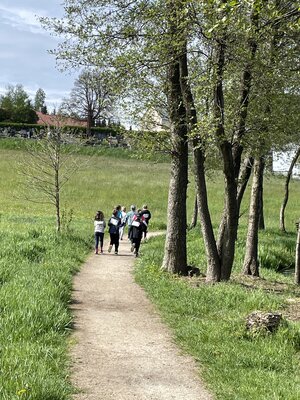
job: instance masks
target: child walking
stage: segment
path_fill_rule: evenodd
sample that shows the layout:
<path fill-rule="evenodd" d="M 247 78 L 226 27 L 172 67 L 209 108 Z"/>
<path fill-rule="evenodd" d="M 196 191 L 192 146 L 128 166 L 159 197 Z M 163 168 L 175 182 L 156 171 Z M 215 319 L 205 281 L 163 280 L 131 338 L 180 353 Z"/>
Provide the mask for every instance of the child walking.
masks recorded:
<path fill-rule="evenodd" d="M 98 254 L 99 243 L 100 241 L 100 253 L 103 253 L 104 229 L 105 230 L 106 225 L 103 212 L 101 211 L 97 211 L 94 221 L 95 243 L 95 254 Z"/>
<path fill-rule="evenodd" d="M 110 244 L 108 250 L 109 254 L 111 251 L 114 244 L 115 248 L 115 252 L 116 256 L 118 254 L 119 242 L 119 229 L 121 225 L 121 220 L 118 216 L 118 210 L 114 209 L 108 223 L 110 236 Z"/>
<path fill-rule="evenodd" d="M 139 255 L 139 250 L 143 234 L 147 228 L 147 226 L 142 215 L 140 214 L 140 210 L 138 210 L 137 214 L 134 215 L 132 223 L 131 240 L 132 244 L 131 248 L 131 252 L 135 251 L 134 252 L 136 257 L 140 256 Z"/>

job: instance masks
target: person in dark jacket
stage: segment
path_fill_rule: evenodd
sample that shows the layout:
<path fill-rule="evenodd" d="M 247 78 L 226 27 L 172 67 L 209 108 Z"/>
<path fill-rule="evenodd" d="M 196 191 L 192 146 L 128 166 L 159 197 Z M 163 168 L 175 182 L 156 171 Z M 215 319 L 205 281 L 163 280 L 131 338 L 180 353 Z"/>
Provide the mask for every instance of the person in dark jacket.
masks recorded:
<path fill-rule="evenodd" d="M 118 254 L 119 242 L 119 229 L 121 225 L 121 220 L 118 216 L 118 210 L 114 209 L 112 213 L 112 215 L 108 222 L 110 238 L 110 244 L 108 250 L 109 254 L 111 251 L 114 244 L 115 247 L 115 252 L 116 256 Z"/>
<path fill-rule="evenodd" d="M 147 228 L 143 218 L 141 214 L 138 212 L 135 216 L 131 226 L 132 227 L 131 234 L 131 240 L 132 244 L 131 249 L 132 253 L 133 251 L 135 252 L 135 256 L 138 257 L 139 253 L 140 244 L 142 239 L 143 233 L 146 229 Z"/>
<path fill-rule="evenodd" d="M 144 238 L 146 238 L 148 229 L 148 225 L 151 218 L 151 213 L 148 209 L 148 207 L 145 203 L 145 205 L 143 205 L 143 208 L 140 214 L 143 216 L 146 226 L 146 230 L 144 230 Z"/>

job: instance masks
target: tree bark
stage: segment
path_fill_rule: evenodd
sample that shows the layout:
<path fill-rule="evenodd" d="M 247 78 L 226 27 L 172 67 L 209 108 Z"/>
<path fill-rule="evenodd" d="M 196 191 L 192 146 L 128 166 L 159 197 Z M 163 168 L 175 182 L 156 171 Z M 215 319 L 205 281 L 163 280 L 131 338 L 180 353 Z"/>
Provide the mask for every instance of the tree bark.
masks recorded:
<path fill-rule="evenodd" d="M 181 89 L 180 66 L 179 60 L 181 52 L 175 42 L 170 44 L 170 60 L 168 70 L 168 98 L 169 116 L 171 124 L 171 142 L 172 146 L 171 161 L 171 175 L 169 188 L 167 221 L 168 221 L 163 263 L 162 268 L 172 273 L 187 275 L 187 261 L 186 238 L 187 223 L 186 206 L 186 202 L 188 178 L 188 148 L 187 127 L 186 110 L 184 103 Z M 172 40 L 179 39 L 178 14 L 182 6 L 181 2 L 174 4 L 171 0 L 169 3 L 170 10 L 169 29 Z"/>
<path fill-rule="evenodd" d="M 233 162 L 233 166 L 227 168 L 227 176 L 224 168 L 226 184 L 225 193 L 227 194 L 223 213 L 219 229 L 218 242 L 218 250 L 221 261 L 222 269 L 221 279 L 229 280 L 231 272 L 234 256 L 235 245 L 231 241 L 235 242 L 237 234 L 241 202 L 251 173 L 251 168 L 244 170 L 240 182 L 238 189 L 233 180 L 237 181 L 240 175 L 241 163 L 243 148 L 241 144 L 241 140 L 245 134 L 246 130 L 246 123 L 247 119 L 253 75 L 253 63 L 255 59 L 257 51 L 257 43 L 253 38 L 249 38 L 248 42 L 250 53 L 250 60 L 246 65 L 243 73 L 242 82 L 242 86 L 240 98 L 240 106 L 238 126 L 234 136 L 234 142 L 231 151 L 231 156 L 229 153 L 228 143 L 222 151 L 223 154 L 226 154 L 228 167 Z M 257 29 L 258 17 L 256 8 L 252 11 L 251 22 L 252 25 Z M 223 73 L 221 69 L 223 61 L 219 56 L 219 70 Z M 232 194 L 236 192 L 236 199 L 234 200 Z M 234 179 L 232 176 L 232 167 L 234 172 Z M 250 166 L 250 159 L 247 166 Z"/>
<path fill-rule="evenodd" d="M 56 218 L 56 222 L 57 232 L 61 232 L 61 225 L 60 204 L 60 185 L 59 180 L 60 160 L 60 134 L 58 134 L 57 142 L 55 145 L 56 149 L 55 160 L 55 173 L 54 177 L 55 193 L 55 198 Z"/>
<path fill-rule="evenodd" d="M 199 216 L 207 259 L 207 265 L 206 282 L 219 282 L 221 278 L 221 267 L 215 238 L 208 205 L 208 201 L 206 181 L 204 165 L 204 156 L 200 146 L 199 147 L 198 139 L 194 139 L 194 155 L 195 175 L 197 195 L 197 199 L 199 204 Z"/>
<path fill-rule="evenodd" d="M 218 254 L 208 205 L 207 190 L 205 174 L 205 158 L 200 137 L 196 135 L 193 140 L 194 170 L 197 198 L 199 217 L 205 248 L 207 259 L 207 274 L 206 281 L 220 281 L 220 266 Z M 197 113 L 195 108 L 193 95 L 189 84 L 188 65 L 186 47 L 180 59 L 181 87 L 186 108 L 189 131 L 192 131 L 197 125 Z"/>
<path fill-rule="evenodd" d="M 56 218 L 57 232 L 60 232 L 61 230 L 61 224 L 60 207 L 60 195 L 59 184 L 56 183 L 56 194 L 55 198 L 56 214 Z M 56 176 L 56 181 L 57 183 L 58 176 Z"/>
<path fill-rule="evenodd" d="M 255 160 L 254 164 L 254 168 L 252 185 L 250 205 L 247 237 L 246 246 L 246 250 L 243 267 L 243 273 L 247 275 L 259 276 L 258 244 L 259 218 L 260 212 L 259 208 L 261 204 L 260 201 L 262 186 L 263 182 L 262 180 L 265 162 L 263 157 L 259 157 L 261 158 Z"/>
<path fill-rule="evenodd" d="M 89 137 L 91 136 L 91 129 L 93 122 L 93 117 L 92 110 L 88 109 L 90 110 L 88 110 L 87 119 L 86 136 Z"/>
<path fill-rule="evenodd" d="M 262 171 L 262 176 L 261 178 L 262 182 L 259 195 L 260 193 L 259 203 L 260 201 L 259 208 L 259 230 L 265 230 L 265 226 L 264 211 L 263 191 L 263 172 L 265 171 Z"/>
<path fill-rule="evenodd" d="M 217 56 L 217 79 L 214 97 L 214 112 L 216 123 L 216 136 L 218 139 L 223 161 L 223 170 L 225 182 L 225 188 L 224 209 L 222 221 L 220 226 L 218 242 L 217 244 L 218 256 L 221 268 L 221 280 L 228 280 L 230 277 L 233 263 L 238 222 L 237 201 L 237 185 L 236 181 L 231 143 L 226 140 L 224 124 L 224 105 L 223 78 L 225 63 L 226 35 L 224 34 L 223 38 L 219 42 Z"/>
<path fill-rule="evenodd" d="M 300 155 L 300 147 L 299 147 L 295 154 L 293 158 L 286 177 L 284 189 L 284 196 L 280 211 L 280 230 L 284 232 L 286 232 L 285 223 L 285 210 L 288 202 L 289 196 L 289 185 L 292 174 L 293 169 Z"/>
<path fill-rule="evenodd" d="M 295 284 L 299 285 L 300 283 L 300 219 L 298 222 L 298 226 L 297 239 L 296 246 L 295 265 L 295 276 L 294 280 Z"/>
<path fill-rule="evenodd" d="M 238 225 L 238 219 L 239 217 L 237 203 L 237 186 L 234 174 L 234 169 L 231 145 L 229 142 L 224 142 L 221 146 L 221 150 L 223 155 L 224 165 L 223 172 L 224 170 L 225 184 L 225 200 L 222 224 L 220 227 L 217 247 L 221 265 L 221 280 L 228 280 L 230 277 L 233 264 Z"/>
<path fill-rule="evenodd" d="M 197 194 L 195 197 L 193 213 L 190 225 L 190 229 L 192 229 L 196 227 L 198 216 L 198 209 Z"/>
<path fill-rule="evenodd" d="M 240 168 L 240 172 L 238 182 L 237 198 L 238 212 L 240 213 L 241 202 L 249 180 L 251 175 L 252 168 L 254 161 L 253 157 L 249 157 L 245 159 L 241 169 Z"/>

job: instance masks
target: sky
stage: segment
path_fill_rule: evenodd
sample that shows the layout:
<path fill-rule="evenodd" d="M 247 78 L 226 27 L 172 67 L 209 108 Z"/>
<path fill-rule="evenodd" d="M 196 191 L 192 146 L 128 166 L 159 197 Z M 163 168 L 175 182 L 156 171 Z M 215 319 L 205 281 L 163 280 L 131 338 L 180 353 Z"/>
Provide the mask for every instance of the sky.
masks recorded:
<path fill-rule="evenodd" d="M 42 88 L 46 94 L 46 104 L 49 111 L 58 107 L 61 102 L 62 98 L 67 97 L 72 89 L 76 76 L 76 72 L 60 72 L 56 67 L 55 56 L 48 54 L 47 50 L 56 48 L 59 39 L 52 36 L 39 25 L 38 16 L 50 16 L 61 17 L 63 14 L 62 0 L 0 0 L 0 94 L 5 93 L 8 84 L 14 85 L 21 84 L 32 99 L 39 88 Z"/>

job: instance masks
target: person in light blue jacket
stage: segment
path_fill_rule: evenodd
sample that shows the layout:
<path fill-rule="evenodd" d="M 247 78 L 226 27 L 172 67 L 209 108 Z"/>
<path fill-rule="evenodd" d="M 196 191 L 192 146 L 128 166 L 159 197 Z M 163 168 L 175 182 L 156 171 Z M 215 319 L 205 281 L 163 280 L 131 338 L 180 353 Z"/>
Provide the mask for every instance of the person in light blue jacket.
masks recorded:
<path fill-rule="evenodd" d="M 127 213 L 126 218 L 126 222 L 128 226 L 128 239 L 131 240 L 132 238 L 132 224 L 133 218 L 136 212 L 136 207 L 135 205 L 131 205 L 131 210 Z"/>

